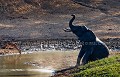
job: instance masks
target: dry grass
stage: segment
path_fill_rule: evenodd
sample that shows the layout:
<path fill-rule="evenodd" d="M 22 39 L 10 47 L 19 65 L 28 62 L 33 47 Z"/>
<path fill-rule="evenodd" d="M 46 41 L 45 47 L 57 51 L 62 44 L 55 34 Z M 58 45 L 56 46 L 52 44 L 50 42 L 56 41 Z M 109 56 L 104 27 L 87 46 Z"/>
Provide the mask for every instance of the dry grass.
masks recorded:
<path fill-rule="evenodd" d="M 115 52 L 117 51 L 110 51 L 110 56 L 108 57 L 119 55 L 120 53 L 120 51 Z"/>
<path fill-rule="evenodd" d="M 10 54 L 19 53 L 19 51 L 15 49 L 0 49 L 0 54 L 5 55 L 6 54 Z"/>

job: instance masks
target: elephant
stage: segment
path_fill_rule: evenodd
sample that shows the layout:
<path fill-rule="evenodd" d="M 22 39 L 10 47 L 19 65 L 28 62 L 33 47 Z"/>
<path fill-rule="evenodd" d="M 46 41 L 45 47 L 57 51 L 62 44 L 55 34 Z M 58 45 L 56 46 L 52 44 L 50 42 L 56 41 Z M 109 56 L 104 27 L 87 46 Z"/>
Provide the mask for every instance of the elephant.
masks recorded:
<path fill-rule="evenodd" d="M 64 31 L 67 32 L 73 32 L 78 38 L 78 40 L 80 40 L 82 47 L 79 53 L 77 60 L 76 66 L 83 65 L 87 64 L 89 61 L 93 61 L 105 58 L 109 56 L 109 50 L 106 44 L 99 39 L 94 33 L 94 32 L 85 26 L 75 26 L 72 24 L 75 18 L 75 15 L 71 15 L 72 17 L 72 18 L 69 22 L 69 28 L 65 28 Z"/>

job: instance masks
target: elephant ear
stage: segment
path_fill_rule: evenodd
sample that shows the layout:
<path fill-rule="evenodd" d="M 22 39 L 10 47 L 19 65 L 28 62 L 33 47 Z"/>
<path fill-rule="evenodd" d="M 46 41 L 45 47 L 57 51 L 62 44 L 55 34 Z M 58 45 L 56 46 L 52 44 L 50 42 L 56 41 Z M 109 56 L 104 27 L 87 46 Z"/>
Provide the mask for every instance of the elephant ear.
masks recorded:
<path fill-rule="evenodd" d="M 82 30 L 85 31 L 89 30 L 90 29 L 85 26 L 82 26 Z"/>
<path fill-rule="evenodd" d="M 84 42 L 91 42 L 96 41 L 96 37 L 94 33 L 93 31 L 92 33 L 92 31 L 88 29 L 88 31 L 84 33 L 85 34 L 81 37 L 79 39 Z"/>

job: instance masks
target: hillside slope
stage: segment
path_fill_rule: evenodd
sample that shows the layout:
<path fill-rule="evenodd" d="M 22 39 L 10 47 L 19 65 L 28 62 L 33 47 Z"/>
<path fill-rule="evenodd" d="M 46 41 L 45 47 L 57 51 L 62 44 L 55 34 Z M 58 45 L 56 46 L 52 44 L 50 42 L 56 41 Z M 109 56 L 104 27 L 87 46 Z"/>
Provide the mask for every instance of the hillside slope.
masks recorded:
<path fill-rule="evenodd" d="M 119 77 L 120 75 L 120 56 L 118 53 L 118 55 L 110 57 L 111 58 L 107 58 L 100 60 L 96 60 L 98 61 L 91 62 L 83 66 L 75 67 L 68 70 L 66 69 L 65 71 L 65 68 L 62 72 L 62 70 L 58 72 L 53 76 L 51 77 Z"/>
<path fill-rule="evenodd" d="M 18 39 L 31 39 L 36 38 L 45 39 L 43 38 L 51 39 L 76 38 L 74 34 L 64 32 L 63 29 L 64 28 L 68 27 L 68 23 L 71 18 L 70 14 L 76 14 L 76 19 L 74 23 L 74 24 L 85 25 L 94 31 L 98 37 L 103 38 L 120 38 L 120 28 L 119 24 L 120 18 L 120 11 L 119 7 L 120 3 L 119 0 L 112 1 L 112 3 L 111 3 L 107 0 L 102 0 L 98 1 L 98 2 L 102 2 L 99 4 L 100 3 L 96 3 L 100 6 L 104 1 L 107 5 L 103 7 L 108 7 L 108 5 L 110 9 L 107 12 L 107 14 L 97 9 L 94 9 L 85 7 L 73 2 L 72 0 L 31 0 L 34 1 L 30 4 L 28 4 L 21 0 L 1 0 L 0 3 L 1 4 L 0 9 L 0 34 L 1 38 L 12 37 Z M 90 0 L 93 5 L 94 5 L 95 2 L 97 2 L 96 0 Z"/>

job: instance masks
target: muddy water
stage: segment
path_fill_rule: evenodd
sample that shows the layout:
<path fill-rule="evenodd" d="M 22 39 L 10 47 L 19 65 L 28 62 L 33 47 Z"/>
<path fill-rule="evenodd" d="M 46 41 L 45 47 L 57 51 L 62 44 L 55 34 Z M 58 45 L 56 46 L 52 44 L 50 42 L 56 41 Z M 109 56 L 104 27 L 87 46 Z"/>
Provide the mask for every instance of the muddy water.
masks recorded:
<path fill-rule="evenodd" d="M 38 52 L 30 53 L 19 55 L 15 54 L 17 55 L 10 55 L 0 56 L 0 77 L 19 77 L 17 76 L 22 77 L 46 77 L 51 76 L 54 71 L 60 69 L 70 67 L 75 65 L 78 52 L 76 51 L 41 51 L 43 52 Z"/>

